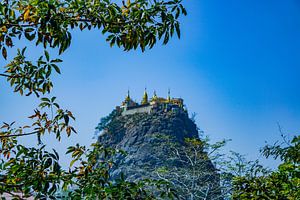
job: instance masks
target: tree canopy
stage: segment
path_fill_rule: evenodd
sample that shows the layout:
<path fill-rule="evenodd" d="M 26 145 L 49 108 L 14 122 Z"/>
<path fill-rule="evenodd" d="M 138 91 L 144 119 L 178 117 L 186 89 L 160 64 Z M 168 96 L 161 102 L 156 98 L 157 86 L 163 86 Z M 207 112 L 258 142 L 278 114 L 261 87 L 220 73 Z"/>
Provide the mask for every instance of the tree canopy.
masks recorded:
<path fill-rule="evenodd" d="M 300 197 L 300 168 L 299 164 L 300 152 L 300 135 L 292 137 L 294 138 L 290 141 L 286 140 L 286 136 L 283 137 L 283 141 L 281 144 L 267 145 L 262 149 L 262 153 L 267 157 L 274 157 L 275 159 L 279 158 L 282 162 L 279 166 L 278 169 L 269 173 L 256 176 L 239 176 L 235 177 L 234 182 L 234 186 L 233 199 L 278 199 L 282 200 L 299 199 Z"/>
<path fill-rule="evenodd" d="M 119 4 L 106 0 L 33 0 L 19 0 L 5 1 L 0 2 L 0 48 L 3 58 L 7 59 L 9 48 L 13 47 L 17 40 L 28 40 L 40 47 L 58 49 L 60 55 L 71 45 L 72 35 L 70 30 L 74 29 L 87 30 L 97 29 L 104 35 L 111 46 L 116 45 L 126 51 L 139 48 L 144 51 L 148 48 L 152 48 L 161 38 L 166 45 L 176 31 L 178 37 L 180 37 L 180 27 L 179 18 L 182 14 L 186 16 L 186 11 L 180 0 L 166 1 L 139 0 L 123 2 Z M 48 93 L 54 85 L 49 78 L 53 70 L 60 74 L 60 70 L 57 64 L 63 60 L 57 59 L 50 59 L 50 55 L 47 51 L 35 62 L 26 59 L 25 49 L 19 50 L 16 57 L 5 67 L 6 71 L 0 75 L 8 78 L 7 79 L 14 88 L 15 91 L 29 95 L 34 92 L 36 95 Z"/>

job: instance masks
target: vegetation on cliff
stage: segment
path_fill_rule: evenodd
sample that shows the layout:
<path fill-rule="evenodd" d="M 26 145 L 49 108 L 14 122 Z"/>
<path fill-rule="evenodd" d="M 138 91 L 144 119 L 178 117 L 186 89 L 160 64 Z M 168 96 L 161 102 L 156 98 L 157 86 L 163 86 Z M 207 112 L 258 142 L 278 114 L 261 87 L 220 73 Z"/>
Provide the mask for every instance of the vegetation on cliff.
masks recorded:
<path fill-rule="evenodd" d="M 199 140 L 199 132 L 197 126 L 188 116 L 186 112 L 159 111 L 151 114 L 145 113 L 137 113 L 132 115 L 120 116 L 114 116 L 107 125 L 99 137 L 98 142 L 106 146 L 126 150 L 126 156 L 122 156 L 116 157 L 116 165 L 111 171 L 112 177 L 117 178 L 123 173 L 127 180 L 134 181 L 146 179 L 162 180 L 171 184 L 172 188 L 176 191 L 179 199 L 217 199 L 221 197 L 220 175 L 209 157 L 210 156 L 205 141 Z"/>

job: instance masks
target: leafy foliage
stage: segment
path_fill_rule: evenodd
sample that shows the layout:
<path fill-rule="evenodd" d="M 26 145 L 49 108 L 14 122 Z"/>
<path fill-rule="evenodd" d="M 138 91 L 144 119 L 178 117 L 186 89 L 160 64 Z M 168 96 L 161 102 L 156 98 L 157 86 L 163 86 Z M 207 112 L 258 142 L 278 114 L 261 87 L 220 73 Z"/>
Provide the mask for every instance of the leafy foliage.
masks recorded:
<path fill-rule="evenodd" d="M 177 32 L 177 36 L 180 37 L 180 31 L 179 18 L 181 14 L 186 15 L 186 9 L 181 5 L 181 0 L 165 1 L 136 0 L 132 2 L 129 0 L 119 5 L 108 0 L 67 0 L 63 1 L 49 0 L 46 1 L 42 0 L 15 0 L 7 1 L 3 0 L 0 4 L 0 48 L 3 58 L 7 59 L 8 53 L 8 49 L 13 47 L 17 40 L 24 39 L 34 43 L 38 46 L 54 48 L 59 50 L 59 54 L 63 53 L 71 44 L 72 36 L 70 30 L 78 28 L 82 31 L 84 30 L 99 29 L 106 37 L 111 46 L 116 45 L 127 51 L 140 47 L 143 52 L 147 47 L 152 48 L 158 40 L 163 39 L 163 44 L 167 44 L 170 38 Z M 18 54 L 6 67 L 6 71 L 1 76 L 6 77 L 10 84 L 15 86 L 14 90 L 23 94 L 24 90 L 28 90 L 27 95 L 34 93 L 39 97 L 39 93 L 49 93 L 53 85 L 50 79 L 53 69 L 58 73 L 61 73 L 57 64 L 63 60 L 57 59 L 50 60 L 48 51 L 45 51 L 45 55 L 39 58 L 36 65 L 25 59 L 25 47 L 21 50 L 18 50 Z"/>
<path fill-rule="evenodd" d="M 57 190 L 61 182 L 61 177 L 62 173 L 61 168 L 58 162 L 59 156 L 55 150 L 51 153 L 44 150 L 45 146 L 44 145 L 37 149 L 35 148 L 28 148 L 21 145 L 16 146 L 17 153 L 14 157 L 9 159 L 0 166 L 2 171 L 0 193 L 7 192 L 17 192 L 22 191 L 24 196 L 22 197 L 29 197 L 34 193 L 37 198 L 47 198 L 54 199 L 53 195 Z"/>
<path fill-rule="evenodd" d="M 131 182 L 125 181 L 123 175 L 120 179 L 112 181 L 110 175 L 110 170 L 114 165 L 113 155 L 118 154 L 124 154 L 124 152 L 115 149 L 103 147 L 100 143 L 92 144 L 93 150 L 86 150 L 84 147 L 77 145 L 73 147 L 69 147 L 67 153 L 70 153 L 74 159 L 71 163 L 71 165 L 78 161 L 80 164 L 67 174 L 67 181 L 65 182 L 65 186 L 69 184 L 77 186 L 76 190 L 72 191 L 69 195 L 72 199 L 82 199 L 83 197 L 86 199 L 156 199 L 150 188 L 160 188 L 160 195 L 165 197 L 168 196 L 172 197 L 172 193 L 169 190 L 168 184 L 162 181 L 146 180 L 141 180 L 137 182 Z"/>
<path fill-rule="evenodd" d="M 114 124 L 112 123 L 114 118 L 118 116 L 120 114 L 117 110 L 113 110 L 109 115 L 100 119 L 100 121 L 95 129 L 96 129 L 96 132 L 100 132 L 104 130 L 112 132 L 114 131 Z"/>
<path fill-rule="evenodd" d="M 1 26 L 0 45 L 3 57 L 7 58 L 7 47 L 13 47 L 15 38 L 24 38 L 37 44 L 35 45 L 42 45 L 46 48 L 48 46 L 54 48 L 58 47 L 61 54 L 70 46 L 72 37 L 69 29 L 92 30 L 92 28 L 101 30 L 103 34 L 107 33 L 107 40 L 112 45 L 116 44 L 126 50 L 136 49 L 138 46 L 144 51 L 148 45 L 151 49 L 158 39 L 164 38 L 162 43 L 166 44 L 176 31 L 179 38 L 180 36 L 180 31 L 178 19 L 181 14 L 186 15 L 186 9 L 181 5 L 181 0 L 165 1 L 136 0 L 132 2 L 129 0 L 125 3 L 123 0 L 121 6 L 108 0 L 68 0 L 62 1 L 50 0 L 46 1 L 40 0 L 14 0 L 10 1 L 3 1 L 0 5 L 0 22 Z"/>
<path fill-rule="evenodd" d="M 45 51 L 45 55 L 40 57 L 35 65 L 30 61 L 26 60 L 25 53 L 26 47 L 22 51 L 18 50 L 17 55 L 9 64 L 5 66 L 6 72 L 2 75 L 6 77 L 8 82 L 9 82 L 11 86 L 14 86 L 14 92 L 19 92 L 22 96 L 23 92 L 27 91 L 26 97 L 33 93 L 35 93 L 39 97 L 40 92 L 42 94 L 49 93 L 53 85 L 50 79 L 51 74 L 53 69 L 60 74 L 60 70 L 56 64 L 63 61 L 59 59 L 56 59 L 50 60 L 48 51 Z"/>
<path fill-rule="evenodd" d="M 279 166 L 277 170 L 268 174 L 260 176 L 253 177 L 249 176 L 240 176 L 235 178 L 234 183 L 234 189 L 233 198 L 236 199 L 282 199 L 280 200 L 299 199 L 300 197 L 300 171 L 299 164 L 300 140 L 300 136 L 296 136 L 290 141 L 286 141 L 286 137 L 283 137 L 285 143 L 279 144 L 269 145 L 265 146 L 262 150 L 263 154 L 267 157 L 272 156 L 276 158 L 280 158 L 283 162 Z"/>

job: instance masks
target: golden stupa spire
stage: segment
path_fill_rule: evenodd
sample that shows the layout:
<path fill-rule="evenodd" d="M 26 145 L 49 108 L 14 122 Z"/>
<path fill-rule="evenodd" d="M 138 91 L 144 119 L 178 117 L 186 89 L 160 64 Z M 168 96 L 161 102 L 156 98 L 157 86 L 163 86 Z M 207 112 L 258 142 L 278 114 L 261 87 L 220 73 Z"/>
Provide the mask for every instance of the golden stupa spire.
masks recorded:
<path fill-rule="evenodd" d="M 125 101 L 128 102 L 131 100 L 130 96 L 130 92 L 128 88 L 126 99 L 125 97 Z"/>
<path fill-rule="evenodd" d="M 148 96 L 146 88 L 145 87 L 143 98 L 141 104 L 143 105 L 144 104 L 148 104 Z"/>
<path fill-rule="evenodd" d="M 154 93 L 152 99 L 152 100 L 156 101 L 158 97 L 157 96 L 156 91 L 154 89 Z"/>
<path fill-rule="evenodd" d="M 171 102 L 170 89 L 168 89 L 168 93 L 167 102 Z"/>

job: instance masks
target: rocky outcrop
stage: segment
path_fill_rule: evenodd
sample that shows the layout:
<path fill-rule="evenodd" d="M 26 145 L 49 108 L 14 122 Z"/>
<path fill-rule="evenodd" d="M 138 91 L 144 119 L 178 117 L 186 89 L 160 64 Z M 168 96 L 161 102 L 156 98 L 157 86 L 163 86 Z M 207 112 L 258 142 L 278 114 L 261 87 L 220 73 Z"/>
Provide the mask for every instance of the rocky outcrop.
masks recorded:
<path fill-rule="evenodd" d="M 145 178 L 155 178 L 153 179 L 167 178 L 158 175 L 157 171 L 161 169 L 176 169 L 179 173 L 180 169 L 184 169 L 188 166 L 175 159 L 172 150 L 176 143 L 175 147 L 184 148 L 186 138 L 198 138 L 198 129 L 194 122 L 189 118 L 187 113 L 183 111 L 177 112 L 162 112 L 150 113 L 140 113 L 132 115 L 120 116 L 122 115 L 115 116 L 111 121 L 107 129 L 99 136 L 98 141 L 99 142 L 107 146 L 121 149 L 127 152 L 126 157 L 116 157 L 116 167 L 112 171 L 112 177 L 117 178 L 122 171 L 128 180 L 133 181 Z M 218 176 L 213 165 L 209 160 L 205 160 L 202 166 L 204 171 L 206 171 L 213 175 L 209 181 L 211 186 L 218 187 Z M 183 195 L 181 199 L 189 199 Z M 169 176 L 167 180 L 173 180 Z M 174 185 L 178 185 L 174 180 Z"/>

